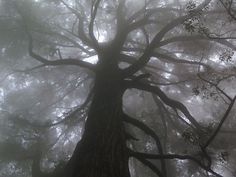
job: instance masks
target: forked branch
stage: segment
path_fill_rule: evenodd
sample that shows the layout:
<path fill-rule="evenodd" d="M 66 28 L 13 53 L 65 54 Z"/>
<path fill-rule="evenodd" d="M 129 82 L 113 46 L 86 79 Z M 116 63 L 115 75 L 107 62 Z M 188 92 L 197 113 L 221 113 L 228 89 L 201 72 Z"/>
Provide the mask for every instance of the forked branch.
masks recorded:
<path fill-rule="evenodd" d="M 209 81 L 201 76 L 200 73 L 196 75 L 198 76 L 198 77 L 205 82 L 213 86 L 222 94 L 229 100 L 232 102 L 232 98 L 226 93 L 216 84 L 210 81 Z"/>
<path fill-rule="evenodd" d="M 78 23 L 78 36 L 76 35 L 76 38 L 77 36 L 81 41 L 82 43 L 90 47 L 95 49 L 96 48 L 90 38 L 86 35 L 84 27 L 84 21 L 86 20 L 85 17 L 84 9 L 81 6 L 82 10 L 79 12 L 75 9 L 70 6 L 62 0 L 60 2 L 73 14 L 77 17 L 79 22 Z M 66 31 L 72 34 L 73 35 L 75 35 L 73 32 Z"/>
<path fill-rule="evenodd" d="M 138 159 L 173 159 L 186 160 L 190 160 L 196 163 L 198 166 L 207 171 L 218 177 L 223 177 L 223 176 L 217 173 L 207 166 L 204 165 L 201 161 L 194 157 L 190 155 L 186 155 L 172 154 L 166 154 L 162 155 L 158 154 L 150 154 L 146 153 L 136 152 L 130 150 L 130 156 L 134 157 Z"/>
<path fill-rule="evenodd" d="M 100 3 L 101 0 L 93 0 L 91 10 L 91 14 L 89 26 L 89 35 L 95 45 L 95 46 L 98 50 L 98 42 L 94 34 L 94 24 L 97 13 L 98 7 Z"/>
<path fill-rule="evenodd" d="M 73 65 L 78 66 L 89 69 L 90 70 L 95 71 L 96 68 L 95 65 L 92 64 L 84 61 L 70 58 L 66 59 L 53 60 L 49 60 L 37 54 L 33 51 L 33 39 L 29 31 L 27 31 L 27 34 L 29 39 L 29 43 L 28 50 L 29 54 L 31 57 L 45 65 L 50 66 L 67 65 Z"/>
<path fill-rule="evenodd" d="M 236 9 L 233 9 L 233 3 L 236 3 L 232 1 L 234 0 L 220 0 L 221 4 L 223 5 L 227 12 L 230 16 L 232 19 L 236 20 Z"/>
<path fill-rule="evenodd" d="M 123 118 L 125 122 L 126 122 L 132 125 L 137 127 L 146 133 L 146 134 L 150 136 L 154 139 L 159 152 L 159 154 L 163 154 L 163 151 L 161 143 L 157 134 L 150 128 L 142 122 L 129 116 L 126 114 L 124 114 Z M 163 177 L 167 176 L 166 175 L 166 165 L 164 159 L 160 159 L 161 161 L 161 166 Z"/>
<path fill-rule="evenodd" d="M 185 42 L 202 41 L 207 41 L 211 42 L 209 41 L 215 42 L 219 44 L 223 45 L 232 49 L 232 50 L 236 50 L 236 46 L 228 41 L 226 41 L 228 40 L 223 38 L 217 37 L 213 38 L 208 36 L 198 35 L 193 35 L 189 36 L 185 35 L 186 36 L 177 36 L 170 38 L 167 39 L 160 42 L 159 45 L 160 47 L 163 46 L 173 43 L 178 42 Z"/>
<path fill-rule="evenodd" d="M 152 85 L 141 82 L 127 81 L 126 83 L 126 87 L 129 88 L 134 88 L 145 91 L 150 92 L 155 94 L 167 105 L 182 112 L 186 117 L 193 125 L 197 130 L 198 132 L 202 132 L 203 130 L 201 126 L 199 124 L 191 114 L 188 110 L 185 105 L 184 105 L 180 102 L 172 99 L 167 96 L 160 88 L 156 86 L 152 86 Z"/>
<path fill-rule="evenodd" d="M 213 133 L 208 140 L 204 145 L 202 148 L 204 148 L 204 149 L 208 147 L 210 144 L 215 138 L 219 132 L 223 124 L 227 118 L 235 102 L 236 98 L 236 95 L 231 101 L 231 102 L 222 118 L 219 124 Z"/>
<path fill-rule="evenodd" d="M 196 15 L 205 7 L 212 1 L 210 0 L 206 0 L 202 3 L 194 10 L 189 14 L 179 17 L 175 19 L 162 28 L 154 37 L 150 43 L 145 49 L 141 57 L 133 64 L 127 68 L 124 69 L 122 73 L 123 77 L 125 78 L 135 73 L 141 69 L 147 64 L 151 57 L 151 55 L 154 49 L 160 46 L 159 45 L 165 35 L 171 30 L 177 26 L 183 23 L 184 23 L 185 20 L 190 18 Z"/>

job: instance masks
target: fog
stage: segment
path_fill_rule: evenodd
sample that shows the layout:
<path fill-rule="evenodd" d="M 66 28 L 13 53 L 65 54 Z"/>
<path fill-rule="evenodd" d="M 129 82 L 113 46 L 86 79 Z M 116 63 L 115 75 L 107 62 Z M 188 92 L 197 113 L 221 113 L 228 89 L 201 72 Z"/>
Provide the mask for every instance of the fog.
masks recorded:
<path fill-rule="evenodd" d="M 170 0 L 166 1 L 158 0 L 101 0 L 0 0 L 0 177 L 84 177 L 80 174 L 97 174 L 93 177 L 107 177 L 112 174 L 105 170 L 100 173 L 93 159 L 101 169 L 113 169 L 115 177 L 119 174 L 135 177 L 153 177 L 157 176 L 170 177 L 202 177 L 215 176 L 232 177 L 236 176 L 236 143 L 235 139 L 236 127 L 236 56 L 235 52 L 236 48 L 236 2 L 229 0 L 224 1 L 208 0 L 202 1 Z M 122 172 L 118 164 L 125 166 L 123 159 L 119 158 L 118 151 L 124 159 L 128 158 L 128 172 Z M 87 141 L 94 146 L 94 151 L 82 144 Z M 111 165 L 114 160 L 117 164 L 108 166 L 108 160 Z M 123 155 L 122 148 L 128 149 Z M 87 157 L 95 157 L 88 161 Z M 93 137 L 89 134 L 93 130 Z M 118 143 L 113 145 L 113 141 Z"/>

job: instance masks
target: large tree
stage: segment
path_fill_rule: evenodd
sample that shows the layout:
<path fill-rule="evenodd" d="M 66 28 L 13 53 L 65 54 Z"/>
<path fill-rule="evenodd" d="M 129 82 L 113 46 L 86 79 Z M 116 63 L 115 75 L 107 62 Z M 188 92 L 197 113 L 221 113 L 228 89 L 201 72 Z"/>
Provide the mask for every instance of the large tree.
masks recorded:
<path fill-rule="evenodd" d="M 216 0 L 189 1 L 181 0 L 55 0 L 1 0 L 0 5 L 1 66 L 2 70 L 0 93 L 1 129 L 2 133 L 0 151 L 1 174 L 5 176 L 27 176 L 29 172 L 34 177 L 118 177 L 143 176 L 234 176 L 235 154 L 236 147 L 231 138 L 235 132 L 235 79 L 236 73 L 234 52 L 236 48 L 235 13 L 236 3 L 231 0 L 220 1 Z"/>

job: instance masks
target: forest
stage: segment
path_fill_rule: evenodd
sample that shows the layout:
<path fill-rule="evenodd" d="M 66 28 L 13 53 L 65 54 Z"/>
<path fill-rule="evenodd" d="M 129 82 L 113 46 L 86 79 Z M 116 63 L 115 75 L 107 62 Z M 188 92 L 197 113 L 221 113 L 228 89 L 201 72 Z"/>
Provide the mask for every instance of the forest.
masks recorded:
<path fill-rule="evenodd" d="M 236 0 L 231 0 L 0 0 L 0 177 L 236 177 L 236 172 L 236 59 Z"/>

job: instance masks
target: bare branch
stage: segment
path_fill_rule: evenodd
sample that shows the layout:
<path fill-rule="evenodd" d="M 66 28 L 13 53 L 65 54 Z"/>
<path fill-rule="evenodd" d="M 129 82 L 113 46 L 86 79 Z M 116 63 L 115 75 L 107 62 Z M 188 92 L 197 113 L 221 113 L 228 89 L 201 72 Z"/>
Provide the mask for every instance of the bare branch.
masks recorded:
<path fill-rule="evenodd" d="M 168 136 L 167 133 L 167 121 L 165 120 L 165 116 L 162 108 L 161 101 L 157 98 L 155 94 L 152 94 L 152 97 L 154 101 L 158 108 L 160 115 L 162 123 L 164 128 L 163 127 L 164 133 L 164 140 L 165 138 L 164 143 L 164 147 L 166 150 L 166 146 L 167 136 Z"/>
<path fill-rule="evenodd" d="M 198 35 L 194 35 L 192 36 L 178 36 L 174 37 L 164 40 L 159 43 L 159 46 L 163 46 L 167 45 L 171 43 L 178 42 L 188 42 L 188 41 L 190 42 L 200 40 L 198 41 L 202 40 L 209 41 L 213 41 L 220 44 L 228 47 L 234 50 L 236 50 L 236 46 L 229 42 L 225 39 L 217 38 L 210 38 L 206 36 Z"/>
<path fill-rule="evenodd" d="M 160 177 L 164 177 L 160 170 L 152 163 L 144 158 L 140 156 L 136 156 L 134 155 L 132 156 L 141 162 L 146 166 L 150 168 L 156 175 Z"/>
<path fill-rule="evenodd" d="M 157 8 L 151 8 L 149 9 L 143 8 L 134 13 L 131 17 L 130 16 L 128 20 L 127 20 L 131 27 L 134 23 L 140 23 L 137 21 L 141 21 L 148 20 L 148 18 L 157 13 L 162 13 L 167 11 L 171 12 L 170 11 L 174 12 L 178 12 L 182 11 L 176 8 L 164 7 L 159 7 Z M 136 20 L 137 18 L 141 18 L 139 17 L 143 15 L 144 17 L 143 16 L 141 20 Z M 146 6 L 151 2 L 150 0 L 149 2 L 147 2 Z"/>
<path fill-rule="evenodd" d="M 186 107 L 182 103 L 172 99 L 167 96 L 159 87 L 155 86 L 154 86 L 140 82 L 136 82 L 128 81 L 126 83 L 127 88 L 134 88 L 150 92 L 155 94 L 167 105 L 175 109 L 177 109 L 181 111 L 186 117 L 194 126 L 196 129 L 197 127 L 197 131 L 202 132 L 203 130 L 202 126 L 200 126 L 198 122 L 195 119 L 190 113 Z"/>
<path fill-rule="evenodd" d="M 231 101 L 232 101 L 232 98 L 220 88 L 219 87 L 218 85 L 210 81 L 209 81 L 201 76 L 200 74 L 197 74 L 198 77 L 205 82 L 213 86 L 222 94 L 228 99 Z"/>
<path fill-rule="evenodd" d="M 134 56 L 132 56 L 124 54 L 120 54 L 120 61 L 125 62 L 129 64 L 131 64 L 135 63 L 136 59 Z M 155 66 L 147 64 L 146 67 L 148 68 L 157 69 Z"/>
<path fill-rule="evenodd" d="M 136 158 L 149 159 L 177 159 L 186 160 L 190 160 L 196 163 L 197 164 L 203 169 L 213 174 L 218 177 L 223 177 L 223 176 L 215 172 L 211 169 L 203 164 L 202 163 L 201 161 L 192 156 L 188 155 L 171 154 L 166 154 L 162 155 L 156 154 L 146 154 L 148 153 L 135 152 L 130 150 L 130 155 Z"/>
<path fill-rule="evenodd" d="M 48 60 L 45 58 L 37 54 L 33 51 L 33 41 L 32 37 L 29 33 L 28 30 L 27 32 L 29 39 L 29 48 L 28 46 L 29 55 L 35 59 L 36 60 L 44 64 L 45 65 L 53 66 L 64 65 L 74 65 L 86 68 L 90 70 L 95 71 L 96 68 L 95 65 L 89 63 L 81 60 L 71 59 L 72 58 L 65 59 L 53 60 Z"/>
<path fill-rule="evenodd" d="M 128 34 L 127 27 L 129 23 L 127 23 L 127 22 L 124 15 L 125 14 L 124 9 L 125 11 L 125 0 L 120 0 L 117 8 L 117 12 L 116 16 L 117 20 L 116 34 L 113 41 L 113 44 L 115 44 L 116 51 L 119 51 L 118 53 L 120 53 L 120 51 L 124 44 L 126 41 L 127 36 Z"/>
<path fill-rule="evenodd" d="M 174 63 L 185 64 L 198 65 L 199 67 L 199 65 L 203 66 L 207 68 L 209 67 L 208 65 L 197 61 L 191 61 L 182 59 L 176 58 L 163 54 L 156 52 L 155 51 L 152 55 L 152 56 L 157 58 L 159 59 L 163 59 L 168 62 Z"/>
<path fill-rule="evenodd" d="M 89 102 L 90 102 L 93 95 L 93 88 L 89 93 L 86 99 L 82 105 L 81 105 L 73 111 L 72 111 L 63 119 L 57 122 L 49 124 L 43 125 L 43 127 L 50 127 L 58 125 L 66 122 L 72 119 L 72 118 L 76 118 L 76 116 L 75 115 L 85 109 Z"/>
<path fill-rule="evenodd" d="M 75 47 L 79 48 L 79 49 L 87 54 L 93 54 L 96 52 L 90 51 L 84 46 L 87 46 L 92 49 L 93 49 L 92 43 L 88 40 L 90 39 L 86 39 L 87 37 L 86 35 L 82 33 L 77 35 L 72 32 L 71 31 L 60 26 L 57 26 L 61 29 L 59 30 L 62 30 L 70 35 L 72 35 L 74 37 L 78 38 L 82 44 L 80 44 L 74 40 L 67 36 L 63 34 L 59 33 L 55 31 L 51 32 L 47 32 L 45 31 L 42 33 L 48 33 L 50 35 L 57 35 L 62 38 L 68 41 L 74 45 L 71 47 Z M 59 46 L 63 44 L 57 44 L 57 43 L 55 44 Z M 69 46 L 64 46 L 67 47 Z"/>
<path fill-rule="evenodd" d="M 159 139 L 159 138 L 155 132 L 142 122 L 136 119 L 132 118 L 129 116 L 125 114 L 124 113 L 123 119 L 124 117 L 124 121 L 139 128 L 145 132 L 145 133 L 149 135 L 155 140 L 157 148 L 158 148 L 159 154 L 163 154 L 163 151 L 161 143 Z M 166 165 L 164 160 L 161 160 L 161 165 L 163 176 L 166 176 Z"/>
<path fill-rule="evenodd" d="M 153 1 L 149 0 L 148 2 L 145 2 L 145 7 L 143 8 L 142 8 L 129 17 L 128 21 L 127 19 L 128 23 L 131 23 L 137 18 L 141 15 L 144 14 L 147 16 L 150 16 L 151 15 L 158 10 L 157 8 L 153 9 L 147 9 L 146 10 L 146 6 Z"/>
<path fill-rule="evenodd" d="M 43 64 L 36 66 L 29 69 L 21 70 L 14 70 L 12 71 L 23 73 L 28 73 L 32 71 L 43 67 L 47 65 L 44 64 Z"/>
<path fill-rule="evenodd" d="M 233 1 L 234 0 L 220 0 L 221 3 L 227 11 L 227 12 L 230 16 L 232 19 L 236 20 L 236 9 L 232 9 Z"/>
<path fill-rule="evenodd" d="M 127 77 L 135 73 L 143 67 L 144 67 L 146 63 L 150 60 L 151 55 L 154 49 L 159 46 L 159 44 L 167 32 L 168 32 L 174 28 L 178 25 L 182 24 L 185 20 L 190 18 L 194 16 L 201 10 L 209 4 L 211 0 L 206 0 L 201 4 L 194 10 L 193 10 L 191 14 L 188 14 L 184 16 L 179 17 L 175 19 L 162 28 L 155 36 L 150 43 L 146 48 L 144 51 L 144 52 L 140 58 L 133 64 L 127 68 L 124 69 L 122 73 L 123 77 Z"/>
<path fill-rule="evenodd" d="M 204 146 L 201 147 L 204 148 L 204 149 L 208 147 L 210 144 L 215 138 L 219 132 L 223 124 L 227 118 L 235 102 L 236 98 L 236 95 L 232 100 L 230 104 L 222 118 L 219 124 L 216 129 L 207 141 Z"/>
<path fill-rule="evenodd" d="M 62 0 L 61 0 L 62 4 L 79 19 L 78 28 L 78 36 L 76 35 L 72 32 L 70 32 L 71 34 L 77 36 L 75 37 L 79 37 L 79 40 L 80 38 L 82 42 L 92 48 L 96 48 L 95 47 L 93 43 L 86 34 L 84 30 L 84 25 L 85 15 L 83 10 L 79 12 L 75 9 L 71 7 L 66 3 Z M 67 32 L 69 32 L 68 30 Z"/>
<path fill-rule="evenodd" d="M 98 49 L 98 42 L 94 35 L 94 23 L 97 13 L 98 7 L 100 3 L 101 0 L 93 0 L 91 11 L 91 14 L 89 26 L 89 33 L 90 37 L 92 40 L 96 48 Z"/>

